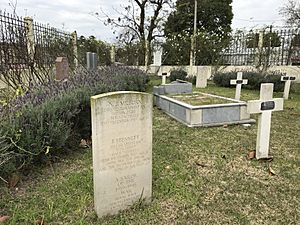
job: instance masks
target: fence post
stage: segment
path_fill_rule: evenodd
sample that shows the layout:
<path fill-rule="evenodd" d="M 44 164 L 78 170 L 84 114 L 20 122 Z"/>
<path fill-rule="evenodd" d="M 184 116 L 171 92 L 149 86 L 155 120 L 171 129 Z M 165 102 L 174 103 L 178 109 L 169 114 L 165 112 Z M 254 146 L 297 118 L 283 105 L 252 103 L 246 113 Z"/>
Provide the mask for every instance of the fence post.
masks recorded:
<path fill-rule="evenodd" d="M 256 66 L 260 66 L 261 64 L 262 56 L 263 44 L 264 34 L 263 30 L 260 30 L 259 32 L 258 47 L 258 48 L 255 61 Z"/>
<path fill-rule="evenodd" d="M 78 54 L 77 39 L 77 33 L 75 30 L 72 34 L 72 38 L 73 52 L 74 60 L 75 68 L 79 67 L 78 66 Z"/>
<path fill-rule="evenodd" d="M 111 63 L 114 64 L 115 62 L 115 45 L 113 45 L 112 44 L 110 53 Z"/>
<path fill-rule="evenodd" d="M 34 42 L 35 42 L 34 37 L 33 23 L 33 19 L 30 17 L 25 17 L 24 19 L 26 30 L 25 28 L 26 32 L 27 49 L 29 57 L 32 63 L 34 60 L 35 49 Z"/>

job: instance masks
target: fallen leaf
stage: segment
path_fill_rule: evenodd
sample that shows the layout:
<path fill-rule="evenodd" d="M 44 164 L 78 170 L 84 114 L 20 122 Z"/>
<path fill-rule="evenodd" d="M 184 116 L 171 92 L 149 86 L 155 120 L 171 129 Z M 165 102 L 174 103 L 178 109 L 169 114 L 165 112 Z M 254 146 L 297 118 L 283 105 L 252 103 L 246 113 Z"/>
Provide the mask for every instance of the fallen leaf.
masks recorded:
<path fill-rule="evenodd" d="M 202 163 L 198 161 L 195 162 L 197 166 L 205 167 L 209 167 L 203 163 Z"/>
<path fill-rule="evenodd" d="M 247 159 L 250 160 L 254 159 L 256 156 L 256 151 L 255 150 L 253 151 L 248 152 Z"/>
<path fill-rule="evenodd" d="M 10 217 L 8 216 L 0 216 L 0 223 L 5 222 L 8 220 L 9 220 Z"/>
<path fill-rule="evenodd" d="M 48 223 L 43 219 L 38 219 L 35 223 L 35 224 L 42 225 L 48 225 Z"/>
<path fill-rule="evenodd" d="M 9 179 L 8 184 L 9 188 L 14 188 L 20 180 L 20 177 L 16 174 L 14 172 L 14 175 L 13 173 Z"/>
<path fill-rule="evenodd" d="M 268 167 L 269 173 L 269 174 L 273 176 L 277 174 L 275 172 L 271 167 L 271 166 Z"/>

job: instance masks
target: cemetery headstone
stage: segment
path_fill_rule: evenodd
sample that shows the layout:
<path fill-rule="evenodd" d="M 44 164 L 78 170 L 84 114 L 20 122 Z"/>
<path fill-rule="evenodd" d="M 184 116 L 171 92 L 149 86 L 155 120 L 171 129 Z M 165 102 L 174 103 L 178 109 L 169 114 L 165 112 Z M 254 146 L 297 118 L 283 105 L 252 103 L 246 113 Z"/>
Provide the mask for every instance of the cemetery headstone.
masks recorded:
<path fill-rule="evenodd" d="M 152 95 L 146 93 L 122 91 L 103 94 L 91 97 L 92 127 L 93 168 L 94 188 L 94 201 L 96 213 L 100 217 L 107 215 L 115 214 L 120 210 L 126 209 L 140 199 L 145 199 L 146 203 L 150 201 L 152 189 Z"/>
<path fill-rule="evenodd" d="M 281 81 L 285 82 L 284 91 L 283 99 L 284 97 L 284 99 L 288 99 L 289 98 L 289 94 L 290 90 L 291 82 L 296 80 L 296 77 L 292 76 L 282 76 L 281 79 Z"/>
<path fill-rule="evenodd" d="M 266 158 L 270 157 L 269 156 L 269 146 L 271 126 L 271 116 L 273 111 L 279 111 L 283 110 L 283 98 L 273 98 L 273 83 L 262 83 L 260 91 L 260 100 L 252 100 L 247 103 L 247 112 L 251 114 L 258 113 L 258 127 L 256 147 L 256 159 Z"/>
<path fill-rule="evenodd" d="M 207 86 L 207 79 L 205 75 L 206 74 L 198 73 L 196 76 L 196 87 L 199 88 L 206 88 Z"/>
<path fill-rule="evenodd" d="M 248 82 L 248 80 L 246 79 L 242 79 L 242 74 L 243 74 L 242 72 L 238 72 L 237 75 L 237 79 L 231 80 L 230 79 L 230 84 L 232 85 L 236 85 L 236 89 L 235 98 L 236 100 L 240 100 L 241 90 L 243 84 L 247 84 Z"/>
<path fill-rule="evenodd" d="M 92 52 L 88 52 L 86 53 L 87 63 L 87 69 L 89 70 L 93 70 L 97 69 L 97 54 Z"/>
<path fill-rule="evenodd" d="M 62 80 L 68 78 L 69 72 L 69 65 L 67 57 L 57 57 L 55 61 L 56 63 L 56 74 L 55 79 L 58 80 Z"/>
<path fill-rule="evenodd" d="M 162 62 L 162 50 L 161 48 L 159 49 L 155 51 L 154 50 L 153 57 L 153 65 L 156 66 L 161 66 Z"/>

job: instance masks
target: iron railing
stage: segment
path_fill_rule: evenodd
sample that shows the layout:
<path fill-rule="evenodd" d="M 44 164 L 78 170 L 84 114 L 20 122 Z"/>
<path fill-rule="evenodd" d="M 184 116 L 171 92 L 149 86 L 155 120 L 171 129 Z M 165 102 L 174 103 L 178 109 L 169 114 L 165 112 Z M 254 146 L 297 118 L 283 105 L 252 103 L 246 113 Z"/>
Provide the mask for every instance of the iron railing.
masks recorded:
<path fill-rule="evenodd" d="M 231 35 L 231 40 L 230 44 L 221 54 L 222 61 L 221 59 L 222 64 L 229 65 L 247 65 L 264 66 L 287 65 L 300 65 L 300 29 L 278 28 L 274 28 L 271 26 L 267 28 L 259 31 L 238 31 Z"/>

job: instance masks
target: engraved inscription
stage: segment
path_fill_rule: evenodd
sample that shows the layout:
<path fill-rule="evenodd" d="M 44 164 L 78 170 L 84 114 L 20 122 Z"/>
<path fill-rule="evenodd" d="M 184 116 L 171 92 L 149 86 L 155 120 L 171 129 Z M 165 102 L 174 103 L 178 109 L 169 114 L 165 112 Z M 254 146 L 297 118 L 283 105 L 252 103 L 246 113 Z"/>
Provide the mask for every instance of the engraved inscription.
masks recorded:
<path fill-rule="evenodd" d="M 101 165 L 99 168 L 100 171 L 110 170 L 114 170 L 116 172 L 121 170 L 134 168 L 138 166 L 142 166 L 148 164 L 150 159 L 148 150 L 140 151 L 143 147 L 143 143 L 144 139 L 143 136 L 137 134 L 135 135 L 120 137 L 118 137 L 111 139 L 111 143 L 108 147 L 109 151 L 107 151 L 107 156 L 101 160 Z"/>
<path fill-rule="evenodd" d="M 115 214 L 120 210 L 125 209 L 141 198 L 149 201 L 151 197 L 152 187 L 152 96 L 148 94 L 124 92 L 120 93 L 105 94 L 92 98 L 92 111 L 93 153 L 93 160 L 95 199 L 94 198 L 96 212 L 99 217 L 109 214 Z"/>

